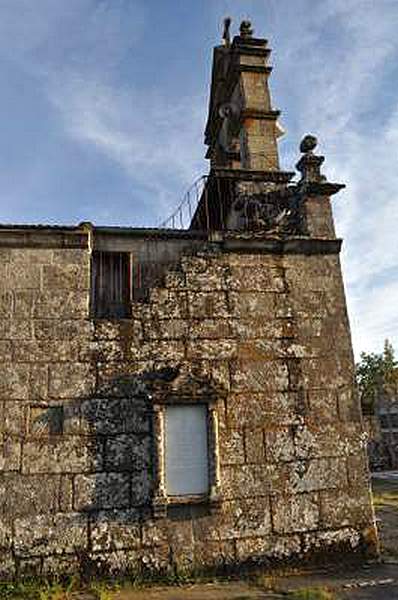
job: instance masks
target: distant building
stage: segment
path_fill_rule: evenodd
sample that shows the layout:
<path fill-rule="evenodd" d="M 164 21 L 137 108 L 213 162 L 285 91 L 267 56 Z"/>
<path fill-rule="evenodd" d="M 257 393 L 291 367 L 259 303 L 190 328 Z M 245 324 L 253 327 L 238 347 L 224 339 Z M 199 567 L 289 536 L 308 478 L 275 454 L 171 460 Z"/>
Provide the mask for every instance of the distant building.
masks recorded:
<path fill-rule="evenodd" d="M 6 225 L 0 228 L 1 339 L 0 568 L 3 576 L 76 572 L 141 570 L 160 572 L 226 568 L 304 558 L 335 552 L 376 553 L 377 543 L 361 414 L 354 384 L 354 364 L 339 258 L 341 242 L 335 235 L 329 198 L 343 187 L 327 181 L 320 171 L 324 158 L 315 154 L 316 139 L 308 135 L 301 144 L 300 181 L 292 183 L 293 173 L 280 170 L 277 145 L 279 112 L 272 108 L 268 85 L 270 52 L 266 40 L 253 37 L 250 23 L 244 22 L 231 43 L 227 26 L 223 45 L 215 48 L 206 141 L 211 172 L 197 192 L 197 206 L 189 195 L 169 221 L 169 228 L 147 229 L 97 227 L 89 223 L 68 227 Z M 181 229 L 184 210 L 192 211 L 189 229 Z"/>
<path fill-rule="evenodd" d="M 375 406 L 375 414 L 371 417 L 364 418 L 371 424 L 369 430 L 369 442 L 368 446 L 370 466 L 372 470 L 385 470 L 398 468 L 398 400 L 389 400 L 384 402 L 378 401 Z"/>

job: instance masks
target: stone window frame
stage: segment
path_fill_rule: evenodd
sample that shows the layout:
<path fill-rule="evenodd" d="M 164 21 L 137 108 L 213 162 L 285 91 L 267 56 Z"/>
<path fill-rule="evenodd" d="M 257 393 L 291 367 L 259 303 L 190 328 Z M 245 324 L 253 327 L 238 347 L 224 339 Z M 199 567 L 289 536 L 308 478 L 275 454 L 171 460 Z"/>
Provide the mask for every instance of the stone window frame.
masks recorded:
<path fill-rule="evenodd" d="M 167 507 L 186 505 L 207 504 L 213 512 L 220 508 L 222 500 L 221 487 L 219 444 L 218 406 L 220 399 L 213 396 L 191 396 L 171 395 L 153 402 L 152 422 L 154 445 L 154 485 L 152 505 L 154 518 L 163 518 L 167 516 Z M 208 472 L 209 484 L 207 493 L 203 494 L 172 496 L 167 494 L 165 478 L 165 423 L 167 406 L 177 406 L 191 405 L 205 405 L 207 409 Z"/>

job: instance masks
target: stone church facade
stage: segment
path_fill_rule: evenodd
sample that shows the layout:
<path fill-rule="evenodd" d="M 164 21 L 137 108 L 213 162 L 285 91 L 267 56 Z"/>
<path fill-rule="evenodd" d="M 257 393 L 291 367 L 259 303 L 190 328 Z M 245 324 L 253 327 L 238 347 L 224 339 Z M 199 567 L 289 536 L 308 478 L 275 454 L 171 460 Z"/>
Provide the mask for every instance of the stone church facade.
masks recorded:
<path fill-rule="evenodd" d="M 335 235 L 329 199 L 343 186 L 328 182 L 321 172 L 323 157 L 315 155 L 316 139 L 308 135 L 301 144 L 300 181 L 292 183 L 293 173 L 280 171 L 277 146 L 279 113 L 271 108 L 267 41 L 254 37 L 249 23 L 245 22 L 231 42 L 227 23 L 223 45 L 215 48 L 208 124 L 205 130 L 211 169 L 188 230 L 97 227 L 87 222 L 75 227 L 1 226 L 0 365 L 0 573 L 7 577 L 29 574 L 71 573 L 79 570 L 164 572 L 230 568 L 245 564 L 267 564 L 340 551 L 376 554 L 377 542 L 360 408 L 354 386 L 354 365 L 339 257 L 341 242 Z"/>

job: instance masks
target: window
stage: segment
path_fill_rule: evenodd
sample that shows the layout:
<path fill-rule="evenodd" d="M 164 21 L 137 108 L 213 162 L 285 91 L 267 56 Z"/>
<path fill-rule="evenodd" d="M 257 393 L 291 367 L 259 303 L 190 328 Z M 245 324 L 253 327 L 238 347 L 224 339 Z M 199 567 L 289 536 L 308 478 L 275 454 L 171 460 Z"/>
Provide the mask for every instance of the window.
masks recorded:
<path fill-rule="evenodd" d="M 155 517 L 164 517 L 167 513 L 167 507 L 182 504 L 207 503 L 212 510 L 218 510 L 221 504 L 221 491 L 218 446 L 218 415 L 217 400 L 209 397 L 207 402 L 198 400 L 193 402 L 185 396 L 180 402 L 177 398 L 168 401 L 164 400 L 153 404 L 154 467 L 153 510 Z"/>
<path fill-rule="evenodd" d="M 130 262 L 130 254 L 121 252 L 106 252 L 98 251 L 93 253 L 92 260 L 92 296 L 91 301 L 93 316 L 99 318 L 126 318 L 130 317 L 131 291 Z"/>
<path fill-rule="evenodd" d="M 207 407 L 203 405 L 167 406 L 165 412 L 165 479 L 166 495 L 171 496 L 206 494 L 209 486 L 208 465 L 208 442 L 207 419 Z"/>

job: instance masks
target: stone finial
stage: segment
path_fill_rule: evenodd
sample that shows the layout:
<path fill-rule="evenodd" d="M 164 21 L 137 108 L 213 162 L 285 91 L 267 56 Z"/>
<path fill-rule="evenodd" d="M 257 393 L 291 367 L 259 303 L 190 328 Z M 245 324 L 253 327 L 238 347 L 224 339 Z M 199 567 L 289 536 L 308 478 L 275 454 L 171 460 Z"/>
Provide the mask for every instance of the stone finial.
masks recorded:
<path fill-rule="evenodd" d="M 253 35 L 253 31 L 252 26 L 250 21 L 246 20 L 245 20 L 241 22 L 240 29 L 240 34 L 241 38 L 246 39 L 251 38 Z"/>
<path fill-rule="evenodd" d="M 308 134 L 303 139 L 300 144 L 300 152 L 306 154 L 313 151 L 316 147 L 318 145 L 318 141 L 316 137 L 314 135 Z"/>
<path fill-rule="evenodd" d="M 230 39 L 230 34 L 231 18 L 228 17 L 224 19 L 224 27 L 222 39 L 225 47 L 230 47 L 231 37 Z"/>
<path fill-rule="evenodd" d="M 320 183 L 326 181 L 326 177 L 321 174 L 321 166 L 324 161 L 324 156 L 316 156 L 313 152 L 318 143 L 317 137 L 309 134 L 304 137 L 300 144 L 300 150 L 303 154 L 296 166 L 296 167 L 302 175 L 301 182 L 313 182 Z"/>

